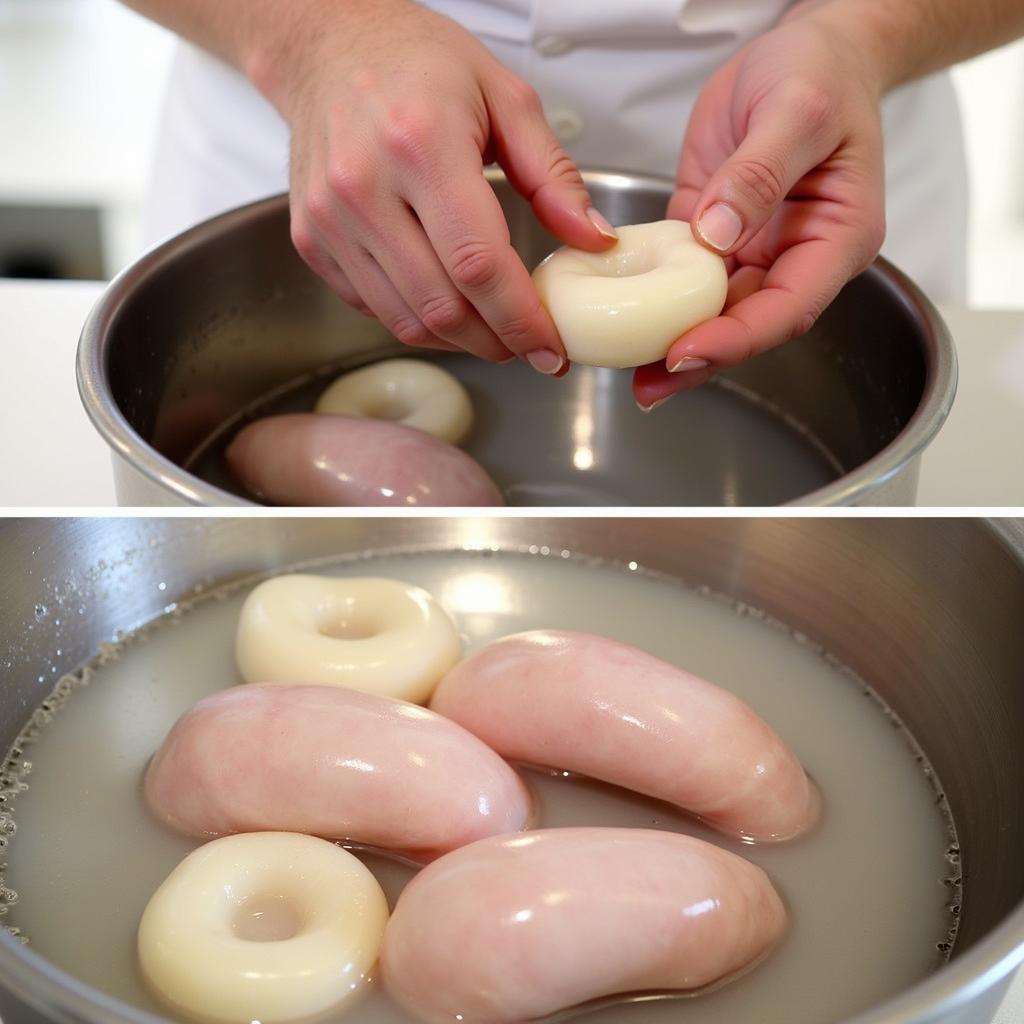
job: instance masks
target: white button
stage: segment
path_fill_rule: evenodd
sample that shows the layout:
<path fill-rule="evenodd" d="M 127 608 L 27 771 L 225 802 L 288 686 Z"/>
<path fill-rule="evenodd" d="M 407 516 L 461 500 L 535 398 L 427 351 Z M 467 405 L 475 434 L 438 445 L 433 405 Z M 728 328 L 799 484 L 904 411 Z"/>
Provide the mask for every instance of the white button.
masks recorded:
<path fill-rule="evenodd" d="M 548 57 L 554 57 L 563 55 L 572 49 L 573 44 L 569 39 L 563 36 L 553 35 L 549 35 L 540 38 L 536 41 L 535 46 L 538 52 L 542 55 Z"/>
<path fill-rule="evenodd" d="M 566 109 L 560 109 L 552 112 L 549 117 L 549 122 L 553 131 L 560 141 L 567 143 L 575 141 L 581 136 L 584 126 L 582 117 L 574 111 Z"/>

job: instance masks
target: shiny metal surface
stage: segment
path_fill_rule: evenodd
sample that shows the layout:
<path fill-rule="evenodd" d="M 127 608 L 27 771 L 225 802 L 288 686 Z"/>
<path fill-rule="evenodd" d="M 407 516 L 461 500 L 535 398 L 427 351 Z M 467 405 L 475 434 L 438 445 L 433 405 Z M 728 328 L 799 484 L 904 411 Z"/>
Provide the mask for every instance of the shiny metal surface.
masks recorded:
<path fill-rule="evenodd" d="M 614 399 L 601 408 L 594 397 L 605 390 L 600 372 L 578 367 L 562 382 L 528 375 L 518 384 L 500 367 L 483 367 L 524 452 L 544 452 L 559 478 L 550 482 L 551 504 L 752 505 L 792 503 L 817 505 L 912 504 L 919 456 L 947 416 L 955 391 L 956 363 L 951 340 L 935 309 L 903 275 L 881 260 L 846 287 L 811 333 L 722 376 L 732 387 L 712 389 L 698 402 L 679 399 L 644 417 L 628 395 L 629 373 L 615 374 Z M 302 264 L 289 244 L 287 197 L 277 197 L 231 212 L 198 226 L 150 253 L 116 279 L 98 303 L 83 330 L 78 359 L 79 387 L 86 410 L 112 450 L 119 501 L 128 504 L 233 505 L 247 500 L 182 470 L 182 461 L 219 425 L 286 384 L 295 384 L 324 367 L 361 364 L 393 351 L 395 343 L 380 326 L 345 307 Z M 671 185 L 660 179 L 595 172 L 586 175 L 596 202 L 615 223 L 660 219 Z M 557 245 L 498 174 L 490 175 L 526 265 L 533 266 Z M 588 419 L 603 428 L 602 446 L 590 453 L 607 471 L 606 480 L 595 485 L 589 463 L 581 467 L 578 425 Z M 646 452 L 659 468 L 660 490 L 639 494 L 629 473 L 638 451 Z M 786 445 L 801 459 L 816 451 L 838 467 L 817 480 L 793 471 Z M 737 433 L 739 395 L 771 416 L 769 425 Z M 526 399 L 548 410 L 542 422 L 517 413 Z M 764 432 L 780 431 L 782 450 L 778 456 L 759 442 Z"/>
<path fill-rule="evenodd" d="M 964 875 L 963 913 L 955 957 L 945 968 L 894 999 L 843 1024 L 987 1024 L 1012 971 L 1024 960 L 1024 743 L 1024 687 L 1021 682 L 1024 643 L 1024 522 L 957 519 L 688 519 L 360 518 L 186 519 L 6 520 L 0 524 L 0 620 L 7 670 L 0 695 L 0 741 L 5 749 L 60 674 L 75 667 L 118 630 L 131 629 L 200 587 L 328 554 L 402 548 L 520 548 L 533 544 L 624 563 L 630 560 L 696 585 L 704 584 L 761 608 L 820 643 L 870 682 L 913 731 L 942 781 L 959 829 Z M 81 985 L 5 935 L 0 935 L 0 1013 L 7 1024 L 44 1020 L 96 1024 L 153 1024 L 156 1020 Z"/>

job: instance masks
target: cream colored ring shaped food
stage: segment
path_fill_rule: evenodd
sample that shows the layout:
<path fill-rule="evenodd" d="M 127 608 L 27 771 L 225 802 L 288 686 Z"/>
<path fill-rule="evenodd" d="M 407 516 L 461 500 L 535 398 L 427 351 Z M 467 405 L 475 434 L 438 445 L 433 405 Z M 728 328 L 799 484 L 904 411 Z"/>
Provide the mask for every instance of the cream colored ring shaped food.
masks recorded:
<path fill-rule="evenodd" d="M 337 379 L 321 394 L 314 411 L 318 413 L 339 414 L 386 420 L 421 430 L 452 444 L 458 445 L 468 434 L 473 422 L 472 404 L 464 387 L 456 378 L 442 368 L 420 359 L 396 358 L 375 363 L 347 373 Z"/>
<path fill-rule="evenodd" d="M 426 701 L 446 671 L 461 658 L 461 643 L 456 627 L 445 611 L 427 591 L 402 581 L 377 578 L 336 578 L 299 574 L 277 576 L 258 585 L 246 599 L 240 615 L 236 639 L 236 662 L 245 682 L 285 682 L 336 685 L 416 703 Z"/>
<path fill-rule="evenodd" d="M 570 360 L 583 364 L 617 368 L 638 366 L 664 359 L 673 342 L 692 327 L 719 314 L 725 305 L 728 278 L 724 260 L 695 241 L 687 222 L 670 220 L 616 228 L 620 240 L 609 251 L 594 254 L 565 246 L 548 256 L 532 273 L 541 300 L 552 317 Z"/>
<path fill-rule="evenodd" d="M 253 1021 L 273 1024 L 304 1019 L 359 996 L 379 955 L 388 916 L 387 900 L 372 873 L 353 855 L 329 842 L 311 836 L 276 832 L 257 832 L 220 838 L 194 851 L 175 868 L 151 898 L 140 921 L 137 943 L 140 967 L 147 982 L 163 1000 L 190 1018 L 220 1024 L 241 1024 Z"/>

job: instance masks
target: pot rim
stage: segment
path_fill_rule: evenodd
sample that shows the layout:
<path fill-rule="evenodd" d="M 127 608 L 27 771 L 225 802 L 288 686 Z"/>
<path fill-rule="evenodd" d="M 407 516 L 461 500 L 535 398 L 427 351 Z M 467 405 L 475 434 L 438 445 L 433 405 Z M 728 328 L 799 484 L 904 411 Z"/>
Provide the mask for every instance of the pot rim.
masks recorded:
<path fill-rule="evenodd" d="M 162 242 L 115 276 L 93 307 L 81 331 L 76 361 L 76 373 L 80 397 L 91 422 L 112 450 L 140 474 L 188 505 L 262 507 L 199 479 L 156 451 L 135 431 L 112 398 L 109 371 L 109 332 L 135 289 L 159 274 L 169 260 L 202 246 L 226 229 L 242 226 L 288 204 L 288 193 L 282 193 L 224 212 Z M 882 450 L 838 480 L 792 500 L 791 505 L 838 506 L 862 503 L 921 455 L 946 420 L 954 398 L 957 381 L 957 359 L 951 335 L 934 305 L 906 275 L 881 256 L 864 272 L 884 288 L 918 324 L 926 373 L 921 401 L 901 432 Z M 622 172 L 582 170 L 584 181 L 635 189 L 672 190 L 671 179 Z M 484 174 L 492 182 L 504 179 L 502 172 L 490 167 Z"/>
<path fill-rule="evenodd" d="M 1000 923 L 964 953 L 889 999 L 838 1024 L 904 1024 L 908 1021 L 939 1022 L 1003 980 L 1024 963 L 1024 899 L 1009 911 Z M 106 994 L 71 975 L 21 943 L 0 926 L 0 984 L 37 1010 L 64 1024 L 170 1024 L 168 1019 L 137 1008 Z M 988 531 L 1024 574 L 1024 519 L 994 518 L 977 520 L 980 528 Z"/>

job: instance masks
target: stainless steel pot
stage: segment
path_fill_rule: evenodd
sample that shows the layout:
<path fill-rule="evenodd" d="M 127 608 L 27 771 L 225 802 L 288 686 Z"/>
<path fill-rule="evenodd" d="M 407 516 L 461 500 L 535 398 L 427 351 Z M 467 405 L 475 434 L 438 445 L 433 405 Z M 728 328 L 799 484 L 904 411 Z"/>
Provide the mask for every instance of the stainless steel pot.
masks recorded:
<path fill-rule="evenodd" d="M 8 520 L 0 523 L 0 620 L 8 668 L 0 695 L 0 744 L 5 750 L 59 673 L 75 668 L 116 632 L 145 622 L 196 588 L 327 554 L 401 547 L 443 550 L 488 546 L 506 550 L 539 544 L 624 563 L 631 560 L 696 585 L 704 584 L 762 609 L 819 642 L 868 680 L 911 728 L 940 776 L 959 829 L 964 879 L 963 913 L 953 960 L 933 976 L 844 1024 L 988 1024 L 1014 970 L 1024 959 L 1024 742 L 1024 630 L 1024 522 L 956 519 L 531 519 L 527 518 L 247 519 L 114 519 Z M 111 999 L 68 976 L 5 934 L 0 934 L 0 1013 L 7 1024 L 156 1024 L 158 1019 Z"/>
<path fill-rule="evenodd" d="M 448 363 L 472 388 L 482 423 L 467 445 L 519 504 L 632 505 L 913 504 L 921 453 L 944 421 L 955 391 L 956 363 L 951 339 L 934 308 L 908 278 L 881 260 L 846 287 L 810 334 L 718 377 L 718 382 L 643 416 L 631 402 L 628 373 L 578 367 L 563 381 L 551 381 L 516 364 L 499 368 L 466 358 Z M 247 504 L 218 466 L 215 441 L 274 396 L 324 373 L 393 354 L 396 344 L 383 328 L 348 309 L 300 262 L 289 242 L 287 198 L 282 196 L 239 209 L 198 226 L 148 254 L 118 277 L 97 304 L 83 330 L 78 357 L 79 387 L 87 412 L 112 449 L 118 498 L 124 505 Z M 591 171 L 586 179 L 597 204 L 617 224 L 661 219 L 672 184 L 665 180 Z M 508 219 L 514 244 L 529 267 L 557 246 L 499 173 L 488 173 Z M 212 471 L 196 476 L 204 444 L 212 449 Z"/>

